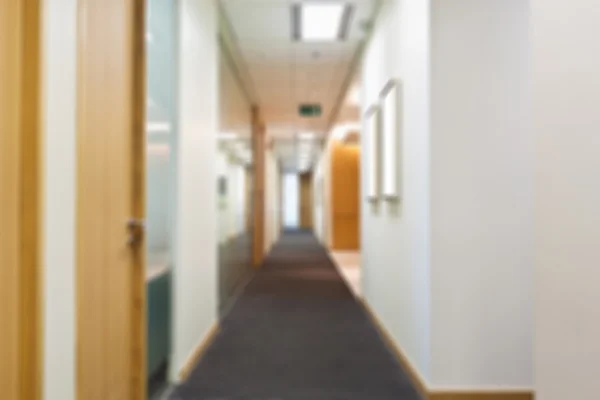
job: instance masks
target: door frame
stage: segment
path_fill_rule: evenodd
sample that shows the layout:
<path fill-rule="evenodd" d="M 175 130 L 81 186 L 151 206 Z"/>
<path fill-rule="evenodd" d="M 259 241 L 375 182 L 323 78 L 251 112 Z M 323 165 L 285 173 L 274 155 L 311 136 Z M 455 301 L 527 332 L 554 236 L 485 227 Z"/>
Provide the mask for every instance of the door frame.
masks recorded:
<path fill-rule="evenodd" d="M 130 169 L 127 173 L 131 174 L 130 197 L 132 201 L 130 205 L 131 217 L 143 221 L 145 217 L 145 190 L 146 168 L 145 162 L 146 140 L 146 0 L 131 0 L 131 10 L 123 12 L 128 17 L 132 50 L 130 55 L 132 102 L 127 118 L 131 121 L 130 140 L 131 140 Z M 146 340 L 146 270 L 145 247 L 143 243 L 131 249 L 131 274 L 130 302 L 125 306 L 130 308 L 131 324 L 129 329 L 131 384 L 131 394 L 126 400 L 146 400 L 147 393 L 146 359 L 147 355 Z M 77 62 L 78 66 L 77 87 L 77 137 L 81 136 L 82 122 L 85 118 L 85 110 L 81 102 L 81 94 L 82 82 L 81 67 L 84 63 L 86 39 L 82 31 L 84 24 L 84 11 L 87 4 L 94 2 L 101 4 L 104 0 L 78 0 L 77 34 Z M 76 387 L 77 398 L 83 400 L 82 394 L 80 349 L 81 332 L 86 316 L 79 308 L 82 284 L 81 270 L 86 267 L 80 262 L 81 246 L 78 240 L 76 247 L 77 253 L 76 278 L 77 292 L 76 331 L 77 348 Z M 77 177 L 77 206 L 76 215 L 78 236 L 83 226 L 81 221 L 83 216 L 80 184 L 82 177 Z M 77 152 L 77 165 L 79 166 L 83 157 L 82 147 L 78 145 Z M 103 365 L 106 370 L 110 369 L 111 365 Z M 106 30 L 111 29 L 110 24 L 106 24 Z M 123 221 L 124 227 L 127 221 Z"/>
<path fill-rule="evenodd" d="M 8 259 L 13 261 L 0 266 L 12 278 L 8 285 L 14 284 L 13 290 L 9 292 L 2 309 L 9 314 L 0 316 L 3 323 L 14 324 L 12 332 L 17 335 L 0 345 L 10 347 L 15 357 L 0 360 L 1 374 L 7 373 L 7 388 L 2 388 L 5 395 L 16 394 L 19 398 L 37 400 L 41 398 L 42 382 L 42 353 L 43 341 L 42 318 L 42 273 L 41 258 L 42 250 L 41 221 L 42 217 L 41 130 L 41 0 L 24 0 L 16 3 L 9 0 L 8 4 L 2 3 L 4 17 L 9 18 L 13 24 L 7 27 L 11 30 L 3 40 L 10 44 L 3 47 L 8 53 L 1 56 L 9 66 L 3 66 L 10 76 L 6 92 L 1 94 L 15 108 L 2 110 L 8 123 L 0 127 L 4 132 L 14 136 L 7 141 L 11 147 L 12 153 L 3 160 L 2 169 L 6 168 L 10 188 L 3 186 L 0 192 L 4 216 L 12 216 L 7 226 L 2 226 L 8 234 L 0 238 L 0 248 L 13 254 Z M 6 38 L 12 38 L 13 42 L 9 42 Z M 8 372 L 3 368 L 13 369 Z"/>
<path fill-rule="evenodd" d="M 134 0 L 133 37 L 134 42 L 133 61 L 133 92 L 134 96 L 132 136 L 132 172 L 132 215 L 143 221 L 146 221 L 146 132 L 147 62 L 146 42 L 147 0 Z M 146 248 L 145 243 L 134 253 L 133 264 L 132 296 L 131 303 L 133 320 L 132 325 L 132 363 L 134 384 L 133 389 L 132 400 L 147 400 L 147 321 L 146 272 Z"/>

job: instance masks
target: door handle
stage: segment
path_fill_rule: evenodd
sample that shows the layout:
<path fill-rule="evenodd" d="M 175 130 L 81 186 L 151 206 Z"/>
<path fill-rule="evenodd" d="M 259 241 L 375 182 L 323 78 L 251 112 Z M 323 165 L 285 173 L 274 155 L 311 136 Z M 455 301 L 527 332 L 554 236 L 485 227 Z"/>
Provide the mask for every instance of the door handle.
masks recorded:
<path fill-rule="evenodd" d="M 127 219 L 126 227 L 128 234 L 127 241 L 127 245 L 131 247 L 135 247 L 141 244 L 143 240 L 145 228 L 145 224 L 143 220 L 134 218 Z"/>

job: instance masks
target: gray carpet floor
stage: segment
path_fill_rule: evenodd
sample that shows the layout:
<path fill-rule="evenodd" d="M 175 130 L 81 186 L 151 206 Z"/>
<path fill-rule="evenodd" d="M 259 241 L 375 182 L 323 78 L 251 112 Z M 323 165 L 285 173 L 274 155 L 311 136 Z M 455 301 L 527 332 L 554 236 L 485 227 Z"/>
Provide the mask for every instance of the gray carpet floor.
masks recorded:
<path fill-rule="evenodd" d="M 171 396 L 170 400 L 415 400 L 419 398 L 408 377 L 385 346 L 361 305 L 357 303 L 324 250 L 310 233 L 285 233 L 223 320 L 220 332 L 185 382 L 178 386 Z"/>

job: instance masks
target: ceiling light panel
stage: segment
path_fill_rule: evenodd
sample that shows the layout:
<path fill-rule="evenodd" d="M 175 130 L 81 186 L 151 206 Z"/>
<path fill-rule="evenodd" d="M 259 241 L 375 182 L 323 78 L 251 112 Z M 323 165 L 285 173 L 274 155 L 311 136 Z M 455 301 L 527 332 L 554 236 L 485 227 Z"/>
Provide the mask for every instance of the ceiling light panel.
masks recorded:
<path fill-rule="evenodd" d="M 359 106 L 360 104 L 360 94 L 361 96 L 360 88 L 358 85 L 354 85 L 350 90 L 348 93 L 347 98 L 347 103 L 352 106 Z"/>
<path fill-rule="evenodd" d="M 307 42 L 327 42 L 336 41 L 344 37 L 348 29 L 349 21 L 351 10 L 350 6 L 341 2 L 308 2 L 294 6 L 294 36 L 296 40 L 301 40 Z"/>
<path fill-rule="evenodd" d="M 311 140 L 315 139 L 316 135 L 314 132 L 301 132 L 298 134 L 298 138 L 301 140 Z"/>
<path fill-rule="evenodd" d="M 234 140 L 239 139 L 239 135 L 233 132 L 223 132 L 218 135 L 218 139 L 221 140 Z"/>

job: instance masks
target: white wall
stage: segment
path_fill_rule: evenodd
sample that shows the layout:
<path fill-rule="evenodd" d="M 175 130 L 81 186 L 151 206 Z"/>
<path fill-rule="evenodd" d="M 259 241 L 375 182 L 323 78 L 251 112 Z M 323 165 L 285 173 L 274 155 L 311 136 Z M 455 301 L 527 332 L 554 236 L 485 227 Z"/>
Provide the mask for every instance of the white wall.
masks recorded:
<path fill-rule="evenodd" d="M 214 2 L 202 0 L 180 0 L 179 40 L 179 91 L 178 95 L 179 119 L 179 139 L 176 147 L 177 155 L 177 197 L 176 236 L 174 254 L 175 264 L 173 288 L 173 347 L 171 377 L 175 380 L 178 373 L 212 325 L 216 320 L 217 245 L 216 224 L 216 190 L 215 186 L 216 166 L 216 141 L 218 129 L 219 104 L 218 99 L 218 67 L 217 14 Z"/>
<path fill-rule="evenodd" d="M 532 319 L 533 145 L 529 125 L 529 10 L 527 0 L 460 0 L 385 1 L 363 61 L 362 76 L 362 112 L 377 101 L 379 93 L 389 78 L 400 79 L 403 90 L 401 168 L 404 187 L 402 202 L 371 204 L 362 194 L 362 253 L 365 297 L 431 390 L 458 389 L 530 389 L 532 385 Z M 368 153 L 363 153 L 363 168 L 368 167 Z"/>
<path fill-rule="evenodd" d="M 536 137 L 535 172 L 536 183 L 535 202 L 536 213 L 535 232 L 536 265 L 535 274 L 535 319 L 536 345 L 535 380 L 538 400 L 561 400 L 565 399 L 596 400 L 600 391 L 599 368 L 600 341 L 600 115 L 598 108 L 600 101 L 600 53 L 596 44 L 600 33 L 600 8 L 595 0 L 573 0 L 566 2 L 555 0 L 532 0 L 533 51 L 534 129 Z"/>
<path fill-rule="evenodd" d="M 533 141 L 530 127 L 529 28 L 529 8 L 527 0 L 437 0 L 432 2 L 431 115 L 431 321 L 431 352 L 432 358 L 431 383 L 434 388 L 460 387 L 484 389 L 500 387 L 531 388 L 533 381 L 532 341 L 533 201 Z"/>
<path fill-rule="evenodd" d="M 395 207 L 386 202 L 375 206 L 366 201 L 363 181 L 361 197 L 361 230 L 363 281 L 365 298 L 406 353 L 411 362 L 424 378 L 429 378 L 429 215 L 429 108 L 428 92 L 429 54 L 429 0 L 413 0 L 409 1 L 387 1 L 382 9 L 371 41 L 367 47 L 362 67 L 362 111 L 376 102 L 380 91 L 389 78 L 401 79 L 404 87 L 404 109 L 402 121 L 405 134 L 402 155 L 404 162 L 404 197 L 402 203 Z M 368 176 L 366 168 L 369 164 L 367 152 L 363 152 L 361 166 L 363 179 Z M 362 145 L 365 149 L 365 134 Z"/>
<path fill-rule="evenodd" d="M 324 244 L 324 212 L 325 202 L 323 194 L 324 176 L 324 164 L 326 155 L 322 154 L 315 166 L 313 170 L 312 181 L 313 207 L 313 231 L 316 237 Z"/>
<path fill-rule="evenodd" d="M 330 159 L 331 161 L 331 145 L 334 138 L 331 131 L 313 172 L 313 229 L 315 234 L 322 244 L 327 247 L 331 245 L 331 176 Z"/>
<path fill-rule="evenodd" d="M 43 275 L 44 280 L 43 337 L 43 399 L 48 400 L 75 400 L 75 263 L 76 135 L 76 27 L 78 2 L 74 0 L 44 0 L 42 13 L 43 23 L 42 39 L 43 53 L 43 98 L 42 102 L 43 108 L 43 178 L 44 184 L 43 217 L 43 268 L 47 271 Z"/>

